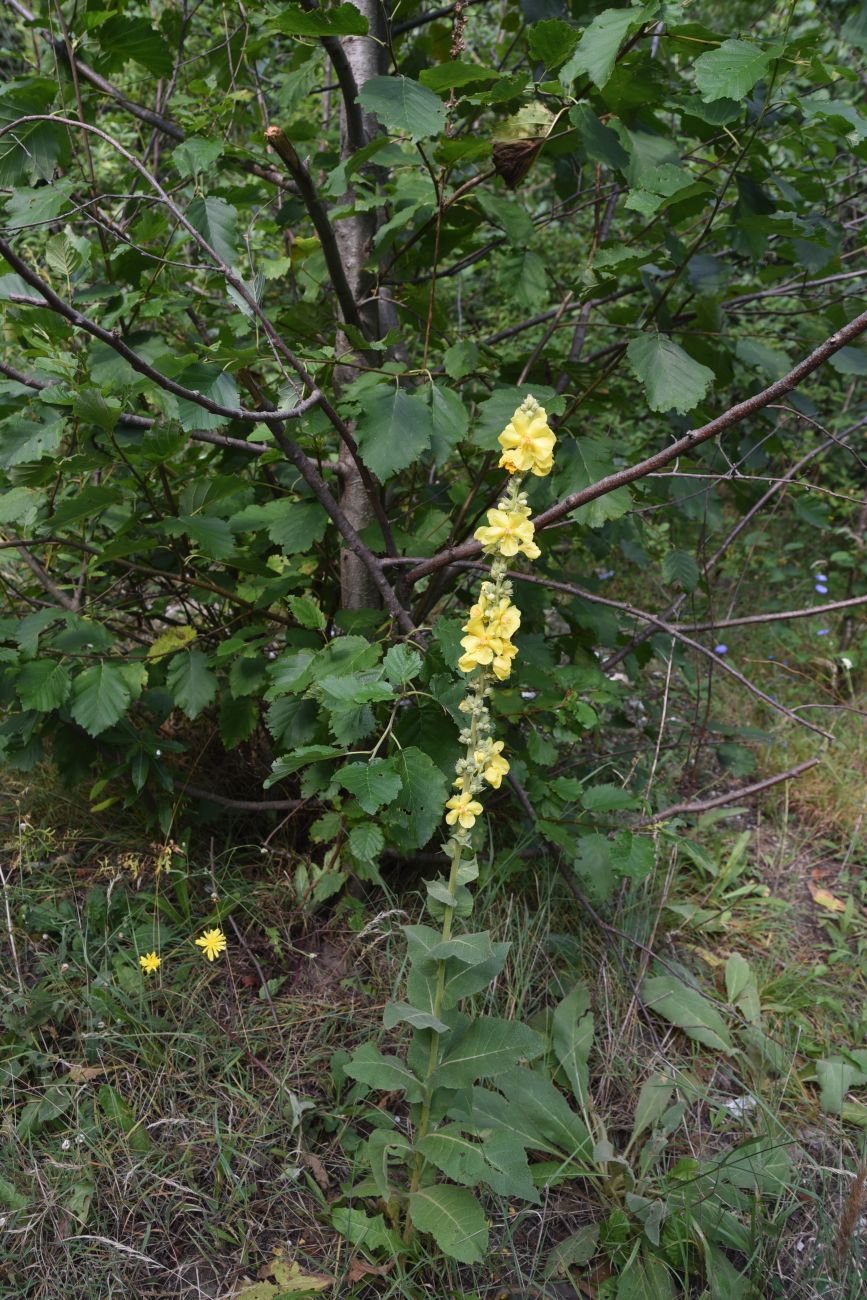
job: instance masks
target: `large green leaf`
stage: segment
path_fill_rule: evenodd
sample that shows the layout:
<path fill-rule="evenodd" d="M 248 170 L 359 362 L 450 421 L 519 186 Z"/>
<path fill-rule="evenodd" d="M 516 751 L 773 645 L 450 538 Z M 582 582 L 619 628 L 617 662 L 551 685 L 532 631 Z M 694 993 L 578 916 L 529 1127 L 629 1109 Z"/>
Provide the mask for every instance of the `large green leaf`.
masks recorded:
<path fill-rule="evenodd" d="M 466 1264 L 481 1263 L 485 1256 L 488 1246 L 488 1229 L 481 1206 L 471 1192 L 464 1188 L 441 1185 L 434 1185 L 410 1194 L 409 1203 L 411 1219 L 417 1229 L 432 1236 L 443 1253 Z"/>
<path fill-rule="evenodd" d="M 696 84 L 705 102 L 726 98 L 736 100 L 742 99 L 767 72 L 773 53 L 765 50 L 761 46 L 738 39 L 725 40 L 717 49 L 705 52 L 697 58 L 694 67 Z"/>
<path fill-rule="evenodd" d="M 429 840 L 444 814 L 444 807 L 448 792 L 448 783 L 440 768 L 417 746 L 407 746 L 394 758 L 394 767 L 401 780 L 402 786 L 396 805 L 406 813 L 408 820 L 404 828 L 408 841 L 420 848 Z"/>
<path fill-rule="evenodd" d="M 590 996 L 587 987 L 581 983 L 559 1003 L 552 1016 L 552 1041 L 555 1054 L 571 1085 L 577 1101 L 583 1106 L 587 1105 L 589 1078 L 588 1059 L 593 1040 L 593 1018 L 590 1012 Z"/>
<path fill-rule="evenodd" d="M 597 15 L 584 32 L 573 54 L 560 73 L 560 80 L 565 90 L 570 90 L 575 79 L 582 74 L 588 75 L 595 85 L 601 89 L 611 77 L 620 45 L 646 22 L 658 8 L 658 4 L 647 4 L 643 6 L 608 9 Z"/>
<path fill-rule="evenodd" d="M 207 656 L 201 651 L 194 650 L 174 655 L 168 665 L 166 683 L 176 705 L 191 719 L 195 719 L 215 698 L 217 687 L 217 679 L 210 667 Z"/>
<path fill-rule="evenodd" d="M 581 437 L 564 447 L 563 452 L 559 458 L 561 467 L 556 479 L 558 494 L 566 496 L 595 484 L 616 470 L 611 449 L 606 443 L 591 437 Z M 624 486 L 600 496 L 575 510 L 571 517 L 590 528 L 600 528 L 610 521 L 618 519 L 629 511 L 632 499 L 629 489 Z"/>
<path fill-rule="evenodd" d="M 706 395 L 715 377 L 711 369 L 696 361 L 666 335 L 644 333 L 633 339 L 626 349 L 627 358 L 634 372 L 644 385 L 649 406 L 653 411 L 664 412 L 671 410 L 684 414 L 694 409 Z"/>
<path fill-rule="evenodd" d="M 268 17 L 268 28 L 284 34 L 316 37 L 326 36 L 367 35 L 368 21 L 357 7 L 346 1 L 329 9 L 319 7 L 307 10 L 296 4 L 285 5 Z"/>
<path fill-rule="evenodd" d="M 540 1055 L 544 1048 L 544 1041 L 535 1031 L 517 1022 L 482 1016 L 473 1021 L 465 1032 L 454 1042 L 450 1041 L 446 1052 L 432 1079 L 436 1087 L 460 1088 L 469 1086 L 479 1079 L 493 1078 L 522 1059 L 531 1060 Z"/>
<path fill-rule="evenodd" d="M 200 233 L 225 264 L 234 265 L 237 257 L 236 246 L 236 235 L 238 215 L 236 208 L 219 197 L 196 197 L 188 205 L 186 214 L 190 224 Z"/>
<path fill-rule="evenodd" d="M 55 660 L 39 660 L 27 664 L 19 676 L 15 686 L 25 708 L 33 709 L 39 712 L 48 712 L 59 707 L 65 702 L 70 690 L 70 681 L 68 673 L 63 664 Z"/>
<path fill-rule="evenodd" d="M 384 805 L 393 801 L 401 790 L 401 778 L 391 760 L 375 759 L 369 762 L 356 762 L 342 767 L 337 775 L 339 783 L 353 794 L 366 813 L 373 814 Z"/>
<path fill-rule="evenodd" d="M 402 389 L 381 385 L 365 394 L 363 412 L 357 422 L 356 436 L 365 463 L 380 480 L 385 481 L 414 462 L 430 448 L 434 425 L 431 409 L 421 397 L 409 395 Z"/>
<path fill-rule="evenodd" d="M 444 126 L 446 110 L 439 97 L 430 90 L 405 76 L 379 76 L 367 80 L 358 94 L 359 101 L 367 111 L 373 113 L 388 130 L 409 135 L 412 140 L 416 141 L 438 134 Z"/>
<path fill-rule="evenodd" d="M 97 27 L 98 42 L 106 52 L 123 60 L 132 59 L 158 78 L 165 78 L 171 73 L 173 65 L 172 51 L 164 38 L 143 18 L 113 15 Z"/>
<path fill-rule="evenodd" d="M 71 712 L 75 720 L 92 736 L 99 735 L 119 720 L 127 710 L 132 698 L 132 693 L 121 666 L 104 662 L 86 669 L 74 679 Z"/>
<path fill-rule="evenodd" d="M 432 1164 L 453 1181 L 472 1188 L 486 1182 L 498 1195 L 519 1197 L 530 1203 L 538 1203 L 538 1194 L 533 1185 L 524 1147 L 508 1133 L 494 1133 L 487 1135 L 483 1143 L 467 1138 L 458 1124 L 448 1124 L 427 1135 L 416 1144 L 416 1149 Z"/>
<path fill-rule="evenodd" d="M 388 1092 L 398 1090 L 406 1092 L 407 1098 L 410 1102 L 419 1101 L 424 1093 L 421 1082 L 403 1061 L 391 1056 L 384 1056 L 374 1044 L 366 1043 L 357 1049 L 349 1063 L 344 1066 L 345 1073 L 376 1090 Z"/>
<path fill-rule="evenodd" d="M 648 1008 L 683 1030 L 688 1036 L 705 1045 L 727 1054 L 733 1051 L 731 1036 L 723 1019 L 717 1010 L 699 991 L 672 974 L 647 978 L 642 985 L 642 997 Z"/>

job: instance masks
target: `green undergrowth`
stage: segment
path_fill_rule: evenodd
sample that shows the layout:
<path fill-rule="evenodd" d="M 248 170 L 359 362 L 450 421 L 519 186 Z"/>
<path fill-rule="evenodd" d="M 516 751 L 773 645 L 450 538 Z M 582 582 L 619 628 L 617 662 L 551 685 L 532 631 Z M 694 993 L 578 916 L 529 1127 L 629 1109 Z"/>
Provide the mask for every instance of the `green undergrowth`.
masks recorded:
<path fill-rule="evenodd" d="M 553 1009 L 578 988 L 587 990 L 593 1023 L 584 1118 L 593 1137 L 592 1150 L 534 1155 L 538 1205 L 486 1193 L 489 1252 L 474 1266 L 432 1255 L 423 1240 L 397 1261 L 387 1206 L 355 1199 L 362 1145 L 377 1128 L 406 1124 L 402 1101 L 347 1079 L 343 1068 L 355 1046 L 380 1033 L 382 1009 L 404 978 L 401 924 L 421 914 L 421 880 L 402 867 L 375 900 L 351 896 L 316 910 L 300 908 L 290 861 L 250 843 L 221 852 L 218 840 L 200 857 L 145 848 L 139 827 L 51 828 L 51 792 L 43 786 L 24 795 L 5 822 L 4 872 L 11 930 L 2 949 L 2 1134 L 0 1294 L 4 1299 L 233 1296 L 484 1297 L 601 1297 L 853 1297 L 865 1264 L 857 1191 L 867 1117 L 864 926 L 852 863 L 849 912 L 832 911 L 792 884 L 796 877 L 820 890 L 815 836 L 777 815 L 749 824 L 736 810 L 657 840 L 657 869 L 641 883 L 625 883 L 596 921 L 579 907 L 551 859 L 532 859 L 504 885 L 495 862 L 483 865 L 477 906 L 494 938 L 512 944 L 505 969 L 474 1010 L 519 1019 L 544 1035 Z M 221 923 L 230 943 L 225 959 L 209 964 L 190 941 L 202 926 Z M 157 945 L 164 958 L 156 977 L 144 978 L 137 959 Z M 555 1075 L 566 1107 L 569 1078 Z"/>

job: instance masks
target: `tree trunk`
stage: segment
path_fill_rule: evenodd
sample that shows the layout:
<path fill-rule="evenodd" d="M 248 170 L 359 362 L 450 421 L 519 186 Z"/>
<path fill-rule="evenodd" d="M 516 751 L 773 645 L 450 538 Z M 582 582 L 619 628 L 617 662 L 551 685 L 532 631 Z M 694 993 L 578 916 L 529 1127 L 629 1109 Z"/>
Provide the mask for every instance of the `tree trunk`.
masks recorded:
<path fill-rule="evenodd" d="M 363 320 L 372 337 L 381 337 L 377 301 L 370 298 L 374 278 L 364 269 L 376 230 L 377 214 L 372 211 L 357 214 L 335 223 L 335 233 L 347 279 Z M 371 78 L 382 74 L 385 69 L 385 46 L 383 42 L 385 33 L 380 0 L 351 0 L 368 21 L 369 36 L 342 37 L 341 43 L 359 89 Z M 368 569 L 352 552 L 343 546 L 341 553 L 341 606 L 350 610 L 379 607 L 381 601 Z M 340 504 L 348 520 L 359 532 L 374 520 L 374 513 L 366 490 L 350 453 L 343 445 L 339 454 L 342 488 Z M 345 159 L 352 156 L 355 148 L 348 134 L 345 106 L 341 110 L 341 156 Z M 358 369 L 348 362 L 337 367 L 335 377 L 338 388 L 355 378 Z M 372 137 L 378 128 L 375 119 L 365 114 L 364 124 L 367 137 Z M 350 348 L 349 341 L 340 333 L 337 346 L 342 353 Z M 352 188 L 338 201 L 341 207 L 353 202 Z"/>

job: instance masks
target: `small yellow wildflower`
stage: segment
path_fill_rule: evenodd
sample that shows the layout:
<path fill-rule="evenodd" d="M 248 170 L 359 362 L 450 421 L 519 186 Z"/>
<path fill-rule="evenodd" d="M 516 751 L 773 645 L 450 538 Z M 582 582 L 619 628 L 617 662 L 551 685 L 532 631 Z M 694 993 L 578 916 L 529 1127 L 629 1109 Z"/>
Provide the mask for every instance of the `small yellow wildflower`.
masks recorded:
<path fill-rule="evenodd" d="M 477 764 L 483 767 L 482 775 L 492 788 L 499 789 L 503 778 L 510 771 L 510 764 L 502 755 L 504 741 L 491 742 L 489 749 L 476 751 L 474 757 Z"/>
<path fill-rule="evenodd" d="M 208 960 L 213 962 L 217 956 L 222 954 L 227 949 L 227 942 L 224 934 L 220 928 L 206 930 L 195 942 L 203 951 Z"/>
<path fill-rule="evenodd" d="M 482 545 L 486 551 L 495 551 L 507 558 L 515 556 L 521 551 L 531 560 L 538 558 L 541 552 L 534 540 L 534 527 L 529 517 L 529 510 L 525 508 L 506 511 L 498 508 L 492 508 L 487 511 L 488 524 L 479 527 L 475 533 L 475 537 Z"/>
<path fill-rule="evenodd" d="M 482 814 L 483 810 L 481 803 L 474 799 L 469 792 L 463 792 L 450 798 L 446 804 L 447 812 L 445 820 L 448 825 L 454 825 L 457 821 L 463 829 L 470 829 L 475 823 L 476 817 Z"/>
<path fill-rule="evenodd" d="M 152 952 L 139 957 L 139 964 L 143 972 L 147 974 L 155 973 L 159 968 L 161 964 L 161 959 L 156 952 Z"/>
<path fill-rule="evenodd" d="M 499 464 L 512 474 L 530 472 L 536 476 L 542 477 L 550 473 L 553 466 L 553 453 L 556 437 L 548 425 L 546 411 L 533 402 L 530 410 L 524 409 L 531 405 L 529 399 L 515 413 L 509 423 L 498 438 L 503 454 Z"/>

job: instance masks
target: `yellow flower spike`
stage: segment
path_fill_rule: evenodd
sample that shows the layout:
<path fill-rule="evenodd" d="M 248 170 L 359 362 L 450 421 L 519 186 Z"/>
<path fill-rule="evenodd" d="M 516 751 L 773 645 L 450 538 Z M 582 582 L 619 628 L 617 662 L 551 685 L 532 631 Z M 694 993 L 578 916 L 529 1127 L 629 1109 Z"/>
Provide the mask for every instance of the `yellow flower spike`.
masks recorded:
<path fill-rule="evenodd" d="M 470 829 L 474 826 L 476 817 L 482 814 L 484 807 L 467 792 L 463 792 L 458 795 L 452 796 L 446 803 L 447 812 L 445 820 L 448 825 L 453 825 L 457 823 L 464 829 Z"/>
<path fill-rule="evenodd" d="M 509 641 L 504 641 L 501 654 L 495 656 L 492 662 L 492 669 L 496 678 L 500 681 L 505 681 L 509 676 L 511 671 L 512 661 L 517 654 L 517 647 Z"/>
<path fill-rule="evenodd" d="M 200 937 L 195 940 L 195 944 L 201 948 L 205 957 L 212 962 L 227 949 L 227 941 L 222 929 L 214 928 L 204 932 Z"/>
<path fill-rule="evenodd" d="M 139 957 L 139 964 L 142 971 L 146 974 L 153 974 L 161 967 L 161 959 L 155 951 Z"/>
<path fill-rule="evenodd" d="M 541 553 L 534 539 L 534 527 L 529 517 L 529 511 L 524 508 L 506 511 L 498 508 L 494 508 L 487 511 L 488 525 L 479 526 L 475 533 L 475 537 L 482 545 L 486 551 L 495 551 L 507 558 L 514 557 L 520 550 L 530 559 L 538 558 Z"/>
<path fill-rule="evenodd" d="M 528 397 L 516 411 L 511 420 L 498 438 L 503 454 L 499 463 L 511 474 L 530 472 L 536 476 L 542 477 L 550 473 L 553 466 L 553 453 L 556 442 L 555 435 L 548 425 L 546 412 L 532 397 Z"/>

